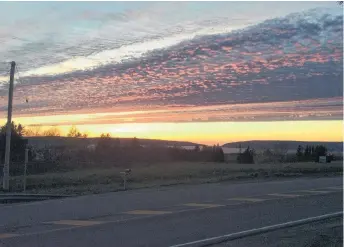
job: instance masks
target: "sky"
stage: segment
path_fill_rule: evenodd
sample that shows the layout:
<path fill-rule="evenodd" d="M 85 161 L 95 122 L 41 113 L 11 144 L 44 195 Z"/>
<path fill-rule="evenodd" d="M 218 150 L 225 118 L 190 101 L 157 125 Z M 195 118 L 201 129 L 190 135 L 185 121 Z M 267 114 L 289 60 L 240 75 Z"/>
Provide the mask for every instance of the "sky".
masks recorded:
<path fill-rule="evenodd" d="M 58 126 L 65 135 L 72 124 L 94 137 L 108 131 L 113 136 L 179 140 L 211 144 L 245 140 L 280 140 L 343 141 L 343 8 L 334 2 L 97 2 L 0 2 L 0 123 L 6 122 L 7 101 L 10 61 L 16 61 L 13 120 L 28 126 Z"/>

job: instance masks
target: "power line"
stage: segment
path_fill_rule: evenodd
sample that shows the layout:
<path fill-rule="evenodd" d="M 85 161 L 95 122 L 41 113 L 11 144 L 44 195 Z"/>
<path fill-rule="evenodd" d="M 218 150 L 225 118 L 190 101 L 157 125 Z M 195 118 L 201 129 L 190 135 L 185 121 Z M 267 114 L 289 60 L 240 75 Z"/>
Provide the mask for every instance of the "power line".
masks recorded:
<path fill-rule="evenodd" d="M 18 77 L 17 82 L 18 80 L 19 84 L 24 84 L 24 83 L 21 76 L 20 75 L 19 67 L 17 63 L 16 68 L 16 69 Z M 27 94 L 25 98 L 26 103 L 29 103 L 29 99 Z"/>
<path fill-rule="evenodd" d="M 19 69 L 18 62 L 16 66 L 17 78 L 18 76 L 17 81 L 19 81 L 19 83 L 23 84 L 23 82 L 21 78 Z"/>
<path fill-rule="evenodd" d="M 4 77 L 7 79 L 1 80 L 0 79 L 0 84 L 1 90 L 3 86 L 8 85 L 8 81 L 7 76 L 10 72 L 11 63 L 9 62 L 0 62 L 0 64 L 6 65 L 4 66 L 0 66 L 0 77 Z"/>
<path fill-rule="evenodd" d="M 10 62 L 0 62 L 0 64 L 5 65 L 3 68 L 5 68 L 7 74 L 8 71 L 9 73 L 10 67 Z M 2 67 L 1 65 L 0 69 Z"/>

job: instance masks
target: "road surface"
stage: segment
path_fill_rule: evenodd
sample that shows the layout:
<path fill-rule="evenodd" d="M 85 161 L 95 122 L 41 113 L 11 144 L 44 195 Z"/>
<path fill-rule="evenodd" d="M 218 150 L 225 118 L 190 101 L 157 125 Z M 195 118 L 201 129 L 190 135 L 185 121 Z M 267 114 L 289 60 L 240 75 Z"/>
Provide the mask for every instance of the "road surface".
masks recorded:
<path fill-rule="evenodd" d="M 180 186 L 156 190 L 150 189 L 144 190 L 112 193 L 38 202 L 16 205 L 0 205 L 0 246 L 27 246 L 31 247 L 46 246 L 157 246 L 171 246 L 208 238 L 242 231 L 335 212 L 342 211 L 342 177 L 332 177 L 330 178 L 309 178 L 264 182 L 250 182 L 233 184 L 227 183 Z"/>

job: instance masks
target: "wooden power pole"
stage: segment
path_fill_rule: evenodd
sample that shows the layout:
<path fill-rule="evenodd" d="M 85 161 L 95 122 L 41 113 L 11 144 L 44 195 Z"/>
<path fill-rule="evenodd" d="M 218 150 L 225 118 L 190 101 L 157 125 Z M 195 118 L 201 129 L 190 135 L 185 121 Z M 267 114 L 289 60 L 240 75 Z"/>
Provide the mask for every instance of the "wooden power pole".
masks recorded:
<path fill-rule="evenodd" d="M 7 118 L 6 135 L 5 159 L 5 161 L 3 171 L 3 188 L 4 192 L 9 190 L 9 175 L 10 155 L 11 136 L 12 118 L 12 109 L 13 95 L 14 81 L 15 65 L 16 65 L 14 61 L 11 62 L 10 80 L 9 84 L 8 105 L 8 114 Z"/>

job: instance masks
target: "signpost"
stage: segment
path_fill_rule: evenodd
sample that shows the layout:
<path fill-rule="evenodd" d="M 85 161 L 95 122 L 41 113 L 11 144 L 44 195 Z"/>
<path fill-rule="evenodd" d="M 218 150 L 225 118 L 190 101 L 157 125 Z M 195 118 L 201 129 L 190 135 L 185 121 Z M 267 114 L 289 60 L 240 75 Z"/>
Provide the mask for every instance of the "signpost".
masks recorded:
<path fill-rule="evenodd" d="M 127 169 L 123 172 L 120 172 L 121 175 L 123 180 L 123 190 L 126 190 L 127 186 L 127 178 L 131 173 L 131 169 Z"/>

